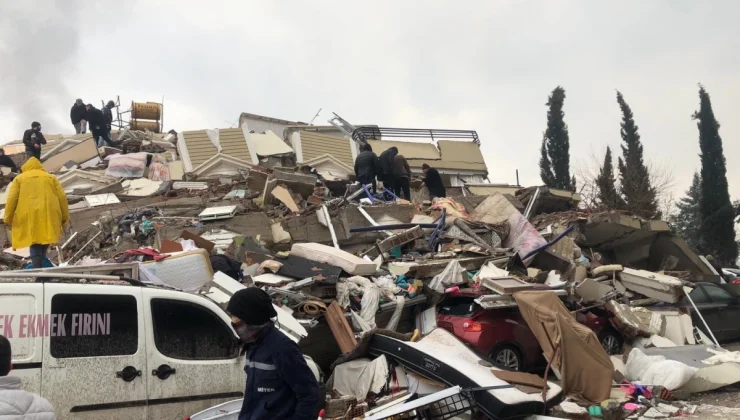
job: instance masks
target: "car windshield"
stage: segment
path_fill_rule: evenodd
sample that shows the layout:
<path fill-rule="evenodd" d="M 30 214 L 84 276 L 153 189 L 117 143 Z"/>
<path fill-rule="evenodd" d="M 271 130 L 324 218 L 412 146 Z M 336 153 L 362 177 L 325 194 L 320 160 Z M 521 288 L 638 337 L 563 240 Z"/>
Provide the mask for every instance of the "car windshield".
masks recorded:
<path fill-rule="evenodd" d="M 455 297 L 457 298 L 445 299 L 442 304 L 439 313 L 440 315 L 461 316 L 471 316 L 477 309 L 478 305 L 474 302 L 474 298 L 470 297 Z"/>

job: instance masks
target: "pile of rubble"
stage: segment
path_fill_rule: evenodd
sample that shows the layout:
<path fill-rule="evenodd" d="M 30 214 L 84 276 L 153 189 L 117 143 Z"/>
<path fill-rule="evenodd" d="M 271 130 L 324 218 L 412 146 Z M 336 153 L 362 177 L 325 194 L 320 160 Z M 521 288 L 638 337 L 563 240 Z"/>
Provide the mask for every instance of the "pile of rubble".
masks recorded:
<path fill-rule="evenodd" d="M 98 148 L 89 140 L 58 145 L 45 155 L 44 167 L 57 175 L 70 200 L 71 219 L 61 244 L 49 253 L 48 272 L 107 274 L 127 266 L 127 278 L 219 299 L 224 278 L 265 289 L 283 311 L 281 317 L 307 333 L 299 339 L 301 348 L 328 374 L 324 419 L 383 418 L 413 410 L 441 410 L 451 416 L 472 411 L 494 418 L 533 415 L 552 408 L 554 413 L 620 419 L 632 412 L 647 419 L 692 414 L 697 407 L 674 402 L 690 393 L 708 391 L 740 380 L 733 354 L 722 352 L 690 293 L 699 284 L 719 285 L 720 277 L 661 221 L 647 221 L 619 212 L 589 213 L 578 210 L 576 194 L 541 187 L 520 189 L 513 194 L 470 195 L 410 202 L 381 189 L 377 195 L 351 178 L 326 177 L 307 164 L 294 167 L 230 166 L 207 177 L 185 172 L 177 156 L 176 136 L 127 131 L 118 135 L 118 148 Z M 466 332 L 438 323 L 437 305 L 462 294 L 474 294 L 477 307 L 487 311 L 518 309 L 548 360 L 545 376 L 503 371 L 465 346 Z M 577 319 L 599 316 L 620 334 L 617 341 L 605 342 Z M 0 233 L 6 249 L 0 263 L 11 270 L 23 267 L 28 250 L 11 250 L 7 226 Z M 411 402 L 411 395 L 428 396 L 424 406 Z M 546 381 L 552 371 L 560 384 Z M 557 406 L 564 396 L 572 398 Z"/>

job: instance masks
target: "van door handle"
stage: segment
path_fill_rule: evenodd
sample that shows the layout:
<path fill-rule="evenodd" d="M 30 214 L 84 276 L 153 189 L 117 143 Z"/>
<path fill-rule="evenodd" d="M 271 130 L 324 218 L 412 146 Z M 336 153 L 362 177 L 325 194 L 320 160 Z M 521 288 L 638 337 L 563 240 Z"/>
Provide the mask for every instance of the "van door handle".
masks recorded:
<path fill-rule="evenodd" d="M 169 376 L 174 374 L 176 373 L 176 369 L 172 368 L 168 365 L 164 364 L 159 366 L 156 370 L 152 370 L 152 376 L 156 376 L 160 379 L 162 380 L 166 380 Z"/>
<path fill-rule="evenodd" d="M 141 376 L 142 372 L 131 366 L 126 366 L 123 370 L 116 372 L 116 377 L 122 379 L 126 382 L 131 382 L 137 377 Z"/>

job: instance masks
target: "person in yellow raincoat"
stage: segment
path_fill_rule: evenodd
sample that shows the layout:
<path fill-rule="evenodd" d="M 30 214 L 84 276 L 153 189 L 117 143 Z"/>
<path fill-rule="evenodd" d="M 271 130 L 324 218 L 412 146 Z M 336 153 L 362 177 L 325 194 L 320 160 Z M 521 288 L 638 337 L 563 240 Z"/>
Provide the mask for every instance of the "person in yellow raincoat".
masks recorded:
<path fill-rule="evenodd" d="M 12 228 L 12 249 L 30 248 L 31 261 L 34 268 L 42 268 L 48 246 L 58 242 L 62 232 L 62 226 L 69 221 L 69 215 L 67 198 L 57 178 L 46 172 L 38 159 L 32 156 L 21 168 L 22 173 L 13 180 L 6 202 L 4 223 Z"/>

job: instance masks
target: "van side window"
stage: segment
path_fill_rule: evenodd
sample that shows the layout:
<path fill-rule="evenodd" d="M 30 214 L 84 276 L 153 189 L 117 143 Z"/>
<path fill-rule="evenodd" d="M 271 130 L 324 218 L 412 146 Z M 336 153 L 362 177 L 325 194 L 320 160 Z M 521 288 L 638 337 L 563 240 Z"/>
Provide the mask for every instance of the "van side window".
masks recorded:
<path fill-rule="evenodd" d="M 56 294 L 51 298 L 51 318 L 49 323 L 50 351 L 52 357 L 59 358 L 93 357 L 131 355 L 136 353 L 138 348 L 138 326 L 137 303 L 135 296 L 125 295 Z"/>
<path fill-rule="evenodd" d="M 213 312 L 199 305 L 183 301 L 157 298 L 151 300 L 151 308 L 155 346 L 159 352 L 165 356 L 179 359 L 192 360 L 227 359 L 238 357 L 239 348 L 235 344 L 235 334 L 230 327 L 225 323 Z"/>

